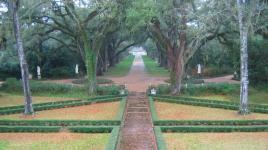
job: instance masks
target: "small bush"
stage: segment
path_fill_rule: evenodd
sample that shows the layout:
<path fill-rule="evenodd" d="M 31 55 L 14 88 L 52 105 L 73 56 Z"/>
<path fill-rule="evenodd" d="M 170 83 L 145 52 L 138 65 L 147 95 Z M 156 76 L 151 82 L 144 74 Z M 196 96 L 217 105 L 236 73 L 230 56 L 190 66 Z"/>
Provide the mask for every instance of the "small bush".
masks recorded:
<path fill-rule="evenodd" d="M 98 86 L 97 89 L 97 94 L 100 95 L 118 95 L 119 93 L 120 87 L 116 85 L 111 85 L 109 86 Z"/>
<path fill-rule="evenodd" d="M 76 87 L 72 85 L 66 84 L 47 83 L 46 83 L 38 81 L 31 80 L 30 83 L 31 91 L 34 93 L 38 93 L 49 92 L 53 94 L 54 93 L 63 93 L 75 90 L 83 90 L 83 88 L 81 87 Z M 14 93 L 15 92 L 22 92 L 23 90 L 22 86 L 21 81 L 18 80 L 14 78 L 8 78 L 5 83 L 2 84 L 1 90 L 8 92 Z"/>
<path fill-rule="evenodd" d="M 99 79 L 97 79 L 97 84 L 109 84 L 113 83 L 113 81 L 109 79 L 101 78 Z M 85 84 L 89 81 L 86 79 L 76 79 L 78 80 L 73 80 L 72 83 L 75 84 Z"/>

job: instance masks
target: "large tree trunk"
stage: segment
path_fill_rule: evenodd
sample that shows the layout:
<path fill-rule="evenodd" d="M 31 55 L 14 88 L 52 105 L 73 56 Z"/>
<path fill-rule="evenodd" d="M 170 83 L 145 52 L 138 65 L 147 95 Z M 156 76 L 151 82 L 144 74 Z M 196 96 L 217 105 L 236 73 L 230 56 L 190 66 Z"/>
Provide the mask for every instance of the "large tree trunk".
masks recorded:
<path fill-rule="evenodd" d="M 88 39 L 86 33 L 83 33 L 81 38 L 82 38 L 84 48 L 86 57 L 85 62 L 87 72 L 88 84 L 88 95 L 95 95 L 96 93 L 96 89 L 97 85 L 96 80 L 96 74 L 97 62 L 97 58 L 98 54 L 97 54 L 93 51 L 91 49 L 89 45 Z"/>
<path fill-rule="evenodd" d="M 240 43 L 241 63 L 241 78 L 240 97 L 240 106 L 239 113 L 243 115 L 247 114 L 249 113 L 248 104 L 248 83 L 249 85 L 248 76 L 248 54 L 247 50 L 248 34 L 248 30 L 247 19 L 245 14 L 246 8 L 246 2 L 242 0 L 237 0 L 238 15 L 240 32 Z"/>
<path fill-rule="evenodd" d="M 173 50 L 175 58 L 171 61 L 172 65 L 171 74 L 171 82 L 172 94 L 175 94 L 180 93 L 182 85 L 182 80 L 184 75 L 185 69 L 184 70 L 185 65 L 184 58 L 183 56 L 186 49 L 186 33 L 185 31 L 187 27 L 186 23 L 187 23 L 186 13 L 186 9 L 184 5 L 182 4 L 179 5 L 179 9 L 181 16 L 181 27 L 179 33 L 179 46 L 178 48 L 174 48 L 174 50 Z M 178 4 L 180 3 L 175 3 Z"/>
<path fill-rule="evenodd" d="M 16 41 L 17 48 L 19 57 L 21 72 L 23 88 L 25 99 L 25 111 L 23 112 L 27 115 L 35 113 L 34 112 L 32 105 L 32 100 L 28 76 L 29 78 L 28 66 L 26 61 L 24 52 L 23 48 L 23 44 L 20 33 L 20 27 L 19 23 L 18 10 L 19 0 L 11 0 L 10 3 L 10 7 L 12 10 L 13 20 L 14 30 Z"/>

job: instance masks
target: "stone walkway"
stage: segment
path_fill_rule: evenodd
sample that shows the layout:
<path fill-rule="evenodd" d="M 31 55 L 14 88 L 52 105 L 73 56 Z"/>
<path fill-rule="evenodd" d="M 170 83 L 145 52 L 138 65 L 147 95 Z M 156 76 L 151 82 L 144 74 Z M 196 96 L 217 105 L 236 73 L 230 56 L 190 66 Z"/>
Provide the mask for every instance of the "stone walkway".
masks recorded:
<path fill-rule="evenodd" d="M 157 146 L 153 128 L 153 125 L 150 111 L 149 102 L 145 92 L 149 84 L 155 84 L 164 83 L 164 79 L 160 78 L 153 78 L 146 74 L 143 61 L 141 56 L 136 56 L 132 67 L 130 72 L 128 76 L 123 77 L 119 78 L 112 78 L 113 81 L 118 84 L 127 84 L 127 87 L 130 92 L 127 100 L 127 104 L 124 115 L 123 124 L 121 130 L 121 136 L 118 148 L 121 150 L 157 150 Z"/>

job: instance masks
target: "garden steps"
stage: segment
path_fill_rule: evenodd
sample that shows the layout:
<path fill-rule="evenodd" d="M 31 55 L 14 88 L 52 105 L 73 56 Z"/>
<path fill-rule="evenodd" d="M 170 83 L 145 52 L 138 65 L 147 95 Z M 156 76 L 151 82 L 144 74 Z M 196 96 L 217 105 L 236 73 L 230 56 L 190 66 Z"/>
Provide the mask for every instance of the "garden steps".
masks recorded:
<path fill-rule="evenodd" d="M 119 143 L 119 149 L 122 150 L 157 150 L 156 140 L 155 137 L 154 133 L 152 120 L 149 105 L 148 99 L 146 97 L 145 93 L 142 93 L 132 92 L 128 98 L 127 103 L 127 104 L 124 116 L 123 124 L 121 128 L 121 140 Z"/>

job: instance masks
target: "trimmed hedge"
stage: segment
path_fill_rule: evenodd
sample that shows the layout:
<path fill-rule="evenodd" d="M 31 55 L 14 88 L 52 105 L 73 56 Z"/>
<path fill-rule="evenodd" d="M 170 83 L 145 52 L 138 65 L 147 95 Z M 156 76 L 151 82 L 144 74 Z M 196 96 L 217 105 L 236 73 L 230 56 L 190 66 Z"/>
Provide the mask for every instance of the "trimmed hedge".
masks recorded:
<path fill-rule="evenodd" d="M 48 126 L 50 127 L 46 126 L 0 126 L 0 133 L 13 132 L 59 132 L 61 128 L 62 127 L 54 126 Z"/>
<path fill-rule="evenodd" d="M 268 132 L 268 126 L 161 126 L 161 131 L 164 132 Z"/>
<path fill-rule="evenodd" d="M 117 150 L 118 140 L 119 139 L 120 127 L 118 126 L 116 127 L 114 127 L 110 135 L 109 140 L 107 144 L 105 149 L 108 150 Z"/>
<path fill-rule="evenodd" d="M 68 127 L 68 129 L 70 132 L 81 133 L 108 133 L 112 132 L 112 131 L 114 127 L 112 126 L 105 126 L 91 127 L 87 127 L 81 126 L 83 127 Z"/>
<path fill-rule="evenodd" d="M 85 105 L 88 105 L 92 103 L 109 102 L 117 101 L 122 97 L 115 97 L 111 98 L 101 99 L 97 99 L 81 100 L 65 101 L 57 103 L 58 102 L 51 103 L 47 103 L 42 105 L 42 104 L 38 106 L 34 106 L 34 110 L 37 111 L 47 110 L 54 109 L 64 108 L 69 107 L 73 107 Z M 5 115 L 9 114 L 22 113 L 24 112 L 24 107 L 20 108 L 14 108 L 10 109 L 10 106 L 9 108 L 0 110 L 0 115 Z"/>
<path fill-rule="evenodd" d="M 226 101 L 218 100 L 203 99 L 195 98 L 183 97 L 177 96 L 173 97 L 175 96 L 162 95 L 158 95 L 156 96 L 152 96 L 154 97 L 161 98 L 176 99 L 182 99 L 192 101 L 206 102 L 220 104 L 236 105 L 239 105 L 239 103 Z M 250 104 L 248 105 L 252 108 L 257 108 L 268 109 L 268 105 L 264 104 Z"/>
<path fill-rule="evenodd" d="M 239 104 L 230 102 L 217 101 L 208 100 L 204 100 L 188 98 L 187 99 L 183 98 L 179 99 L 171 98 L 157 97 L 153 97 L 155 100 L 164 102 L 175 103 L 188 105 L 199 106 L 210 107 L 215 108 L 219 108 L 233 110 L 238 110 L 239 108 Z M 250 111 L 258 113 L 268 113 L 268 108 L 267 108 L 264 106 L 260 107 L 256 106 L 254 107 L 250 107 Z"/>
<path fill-rule="evenodd" d="M 117 120 L 79 120 L 0 120 L 0 125 L 3 126 L 117 126 L 121 124 L 121 121 Z"/>
<path fill-rule="evenodd" d="M 166 150 L 167 148 L 166 149 L 166 144 L 162 134 L 161 129 L 160 127 L 154 127 L 154 132 L 156 137 L 157 147 L 158 150 Z"/>
<path fill-rule="evenodd" d="M 174 126 L 191 125 L 191 126 L 194 125 L 200 126 L 203 125 L 209 125 L 226 126 L 230 126 L 230 125 L 234 126 L 257 125 L 268 125 L 268 120 L 163 120 L 159 121 L 154 121 L 154 125 L 157 126 Z"/>
<path fill-rule="evenodd" d="M 66 104 L 75 102 L 88 101 L 92 101 L 102 99 L 116 98 L 120 98 L 125 96 L 127 95 L 121 95 L 123 96 L 119 95 L 117 96 L 113 95 L 110 95 L 106 96 L 99 96 L 92 98 L 91 98 L 84 100 L 69 100 L 61 101 L 49 102 L 43 103 L 33 104 L 33 107 L 35 107 L 47 105 L 62 104 Z M 24 105 L 20 105 L 18 106 L 14 106 L 4 107 L 0 107 L 0 111 L 2 110 L 13 109 L 24 108 Z"/>

